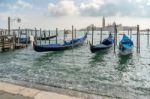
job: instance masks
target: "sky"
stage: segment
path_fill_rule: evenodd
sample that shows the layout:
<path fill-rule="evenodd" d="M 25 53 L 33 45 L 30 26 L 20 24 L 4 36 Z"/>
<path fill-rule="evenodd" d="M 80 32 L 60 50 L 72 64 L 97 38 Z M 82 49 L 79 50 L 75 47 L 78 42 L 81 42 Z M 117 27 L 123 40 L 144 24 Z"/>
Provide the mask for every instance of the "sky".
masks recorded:
<path fill-rule="evenodd" d="M 89 25 L 92 24 L 96 25 L 98 27 L 102 26 L 102 17 L 105 16 L 106 22 L 105 24 L 111 24 L 115 21 L 117 24 L 121 24 L 127 26 L 135 26 L 139 24 L 141 28 L 149 28 L 150 26 L 149 21 L 150 23 L 150 0 L 0 0 L 0 28 L 7 28 L 7 20 L 9 15 L 11 18 L 11 28 L 18 28 L 19 26 L 22 28 L 33 28 L 54 29 L 56 28 L 61 29 L 71 28 L 72 24 L 73 26 L 79 29 L 84 28 Z M 14 19 L 21 18 L 21 23 L 16 23 L 18 22 Z"/>

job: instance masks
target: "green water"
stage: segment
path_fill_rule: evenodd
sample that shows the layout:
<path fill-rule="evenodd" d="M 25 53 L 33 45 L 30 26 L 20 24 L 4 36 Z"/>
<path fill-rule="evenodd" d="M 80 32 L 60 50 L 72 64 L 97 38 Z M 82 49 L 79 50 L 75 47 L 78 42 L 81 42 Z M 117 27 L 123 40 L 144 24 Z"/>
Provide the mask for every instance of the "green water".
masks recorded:
<path fill-rule="evenodd" d="M 30 83 L 28 84 L 35 84 L 33 83 L 44 85 L 58 87 L 75 90 L 87 93 L 95 94 L 100 95 L 106 95 L 111 97 L 137 99 L 146 99 L 150 98 L 150 47 L 147 47 L 147 35 L 141 35 L 141 50 L 140 54 L 136 54 L 136 47 L 135 47 L 132 55 L 126 56 L 118 56 L 118 51 L 116 48 L 116 53 L 114 53 L 113 48 L 106 52 L 96 53 L 91 53 L 88 45 L 85 41 L 84 45 L 75 49 L 58 52 L 49 52 L 39 53 L 34 51 L 31 44 L 28 48 L 0 53 L 0 80 L 6 80 L 11 82 L 14 81 L 25 81 Z M 99 41 L 99 37 L 98 33 L 95 33 L 94 38 L 94 42 L 96 45 Z M 134 44 L 136 44 L 136 35 L 133 35 L 132 38 L 134 40 Z M 62 34 L 58 38 L 59 42 L 62 42 Z M 88 35 L 87 41 L 91 41 L 91 35 Z M 120 34 L 117 39 L 120 40 L 121 36 Z M 107 35 L 103 35 L 103 38 L 107 37 Z M 78 34 L 78 37 L 84 34 Z M 55 40 L 50 41 L 55 43 Z M 70 40 L 69 36 L 67 39 Z"/>

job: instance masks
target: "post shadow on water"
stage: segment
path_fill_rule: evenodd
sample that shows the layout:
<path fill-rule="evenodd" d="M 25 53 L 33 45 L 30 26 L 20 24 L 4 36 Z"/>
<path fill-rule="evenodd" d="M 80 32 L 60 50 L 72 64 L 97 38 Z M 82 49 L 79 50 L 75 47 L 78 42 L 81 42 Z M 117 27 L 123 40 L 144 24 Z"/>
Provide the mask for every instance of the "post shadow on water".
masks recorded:
<path fill-rule="evenodd" d="M 128 65 L 130 61 L 132 58 L 132 54 L 128 54 L 130 55 L 118 55 L 118 66 L 115 68 L 119 71 L 126 72 L 127 70 Z"/>
<path fill-rule="evenodd" d="M 109 51 L 107 50 L 103 50 L 105 51 L 98 51 L 94 53 L 92 54 L 94 54 L 91 59 L 90 64 L 93 65 L 97 63 L 97 62 L 101 62 L 104 61 L 104 57 L 107 53 L 108 54 Z"/>
<path fill-rule="evenodd" d="M 40 57 L 36 58 L 35 60 L 39 62 L 43 61 L 48 60 L 49 57 L 54 57 L 63 56 L 61 55 L 65 52 L 63 51 L 54 51 L 46 53 Z"/>
<path fill-rule="evenodd" d="M 58 58 L 59 60 L 59 56 L 60 57 L 63 55 L 64 51 L 53 51 L 51 52 L 47 52 L 45 53 L 44 51 L 43 55 L 36 57 L 33 61 L 32 68 L 36 68 L 43 67 L 47 62 L 50 66 L 52 61 L 57 59 L 59 62 Z"/>

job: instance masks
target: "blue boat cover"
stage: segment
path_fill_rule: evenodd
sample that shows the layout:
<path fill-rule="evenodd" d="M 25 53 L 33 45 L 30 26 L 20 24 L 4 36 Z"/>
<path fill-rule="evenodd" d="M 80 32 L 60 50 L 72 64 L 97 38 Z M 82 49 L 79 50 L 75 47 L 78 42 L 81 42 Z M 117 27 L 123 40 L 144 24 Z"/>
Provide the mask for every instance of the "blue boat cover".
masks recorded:
<path fill-rule="evenodd" d="M 121 40 L 119 45 L 119 49 L 126 49 L 134 47 L 133 46 L 133 42 L 128 36 L 124 34 L 122 40 Z"/>
<path fill-rule="evenodd" d="M 29 37 L 27 38 L 19 38 L 19 42 L 22 43 L 30 42 L 30 38 Z"/>
<path fill-rule="evenodd" d="M 71 40 L 72 41 L 66 42 L 65 40 L 64 44 L 51 44 L 45 45 L 41 45 L 39 46 L 48 47 L 58 47 L 70 45 L 73 43 L 71 42 L 75 43 L 79 42 L 83 42 L 87 37 L 87 32 L 83 37 Z"/>
<path fill-rule="evenodd" d="M 111 34 L 112 33 L 110 33 L 108 38 L 104 39 L 102 42 L 102 44 L 107 45 L 109 45 L 113 43 L 114 42 L 113 37 Z"/>

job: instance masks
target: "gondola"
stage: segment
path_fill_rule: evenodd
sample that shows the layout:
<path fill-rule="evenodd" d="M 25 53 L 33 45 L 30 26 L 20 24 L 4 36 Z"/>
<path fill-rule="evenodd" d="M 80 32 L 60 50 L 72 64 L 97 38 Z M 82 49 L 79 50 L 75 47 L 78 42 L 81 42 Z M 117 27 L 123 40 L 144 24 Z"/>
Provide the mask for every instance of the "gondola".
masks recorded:
<path fill-rule="evenodd" d="M 48 40 L 56 37 L 58 35 L 52 35 L 54 36 L 44 37 L 37 37 L 37 40 Z"/>
<path fill-rule="evenodd" d="M 132 54 L 132 50 L 134 45 L 133 42 L 127 35 L 123 34 L 122 40 L 119 42 L 119 51 L 120 55 L 127 55 Z"/>
<path fill-rule="evenodd" d="M 113 35 L 112 37 L 111 32 L 108 37 L 109 38 L 104 39 L 101 43 L 100 41 L 100 44 L 94 45 L 90 44 L 90 49 L 92 53 L 99 51 L 105 50 L 110 48 L 110 46 L 111 48 L 114 42 Z"/>
<path fill-rule="evenodd" d="M 60 51 L 69 49 L 79 46 L 83 44 L 87 37 L 87 32 L 83 37 L 71 40 L 72 41 L 66 42 L 65 40 L 64 44 L 55 44 L 41 45 L 37 45 L 34 41 L 33 43 L 33 47 L 35 51 L 39 52 L 54 51 Z"/>

